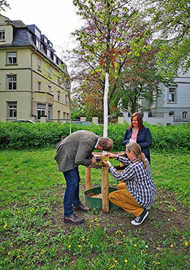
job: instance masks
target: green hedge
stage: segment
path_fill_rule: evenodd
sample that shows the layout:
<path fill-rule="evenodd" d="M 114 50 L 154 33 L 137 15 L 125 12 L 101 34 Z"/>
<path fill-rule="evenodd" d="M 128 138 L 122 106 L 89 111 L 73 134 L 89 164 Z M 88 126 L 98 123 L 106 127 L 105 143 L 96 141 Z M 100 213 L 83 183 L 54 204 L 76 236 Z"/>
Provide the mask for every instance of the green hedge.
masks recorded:
<path fill-rule="evenodd" d="M 68 136 L 70 132 L 70 124 L 48 123 L 38 123 L 34 124 L 26 123 L 12 123 L 0 123 L 0 148 L 3 149 L 7 148 L 18 149 L 30 148 L 49 146 L 54 146 L 60 141 L 62 137 Z M 150 128 L 153 138 L 152 149 L 158 150 L 183 149 L 190 150 L 190 124 L 178 125 L 174 126 L 150 125 L 146 124 L 146 126 Z M 122 144 L 123 137 L 128 126 L 128 124 L 110 124 L 108 130 L 108 136 L 113 139 L 114 143 L 114 151 L 123 151 L 124 147 Z M 86 129 L 91 131 L 101 136 L 102 136 L 103 132 L 103 126 L 94 124 L 86 125 L 72 124 L 71 128 L 72 132 L 82 129 Z"/>

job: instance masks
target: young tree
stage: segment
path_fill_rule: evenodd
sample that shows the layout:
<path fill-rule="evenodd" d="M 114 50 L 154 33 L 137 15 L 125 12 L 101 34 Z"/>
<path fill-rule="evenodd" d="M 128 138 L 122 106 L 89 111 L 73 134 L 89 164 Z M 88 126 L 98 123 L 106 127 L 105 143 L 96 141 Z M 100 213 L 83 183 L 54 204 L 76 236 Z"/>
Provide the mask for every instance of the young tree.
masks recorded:
<path fill-rule="evenodd" d="M 133 40 L 130 36 L 125 39 L 125 48 L 121 49 L 118 48 L 114 49 L 116 51 L 116 55 L 121 54 L 126 61 L 120 61 L 120 59 L 116 58 L 114 65 L 110 70 L 109 79 L 110 84 L 108 100 L 109 108 L 109 113 L 116 115 L 118 115 L 118 104 L 120 104 L 120 108 L 126 108 L 134 113 L 139 107 L 139 99 L 145 99 L 149 101 L 149 103 L 153 102 L 153 92 L 154 94 L 154 99 L 159 93 L 159 83 L 163 81 L 157 70 L 155 58 L 156 58 L 156 54 L 160 49 L 150 44 L 151 40 L 151 33 L 147 24 L 143 22 L 136 21 L 135 27 L 133 27 Z M 94 62 L 91 66 L 89 62 L 87 68 L 81 68 L 77 73 L 74 78 L 79 80 L 79 85 L 76 89 L 77 94 L 80 94 L 80 103 L 91 115 L 95 115 L 102 119 L 103 103 L 102 105 L 103 95 L 103 90 L 105 78 L 102 75 L 97 63 Z M 81 62 L 84 66 L 85 61 L 83 60 L 84 51 L 77 49 L 78 62 L 75 58 L 76 65 L 78 68 Z M 146 47 L 146 51 L 142 49 Z"/>
<path fill-rule="evenodd" d="M 86 27 L 84 27 L 80 30 L 76 30 L 74 34 L 80 44 L 79 50 L 75 50 L 75 54 L 81 57 L 84 63 L 90 67 L 93 72 L 91 73 L 99 76 L 104 84 L 104 89 L 103 93 L 104 97 L 104 136 L 107 136 L 108 116 L 108 91 L 110 83 L 110 76 L 116 80 L 119 79 L 119 75 L 125 62 L 127 61 L 129 53 L 135 55 L 139 53 L 139 51 L 146 51 L 146 47 L 141 39 L 137 38 L 136 34 L 134 31 L 138 18 L 138 12 L 130 5 L 132 1 L 122 0 L 73 0 L 74 5 L 78 8 L 78 13 L 86 22 Z M 132 45 L 130 51 L 128 48 L 130 43 Z M 88 75 L 90 69 L 86 70 L 86 75 Z"/>

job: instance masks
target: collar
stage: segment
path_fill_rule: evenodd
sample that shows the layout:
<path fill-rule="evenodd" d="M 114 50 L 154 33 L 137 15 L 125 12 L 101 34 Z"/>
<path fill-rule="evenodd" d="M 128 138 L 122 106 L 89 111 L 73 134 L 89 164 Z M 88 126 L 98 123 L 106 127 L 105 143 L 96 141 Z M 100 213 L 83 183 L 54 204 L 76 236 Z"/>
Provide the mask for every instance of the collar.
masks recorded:
<path fill-rule="evenodd" d="M 130 161 L 133 163 L 134 163 L 138 161 L 137 157 L 136 159 L 135 157 L 134 159 Z"/>
<path fill-rule="evenodd" d="M 96 150 L 99 142 L 99 139 L 98 139 L 95 145 Z"/>

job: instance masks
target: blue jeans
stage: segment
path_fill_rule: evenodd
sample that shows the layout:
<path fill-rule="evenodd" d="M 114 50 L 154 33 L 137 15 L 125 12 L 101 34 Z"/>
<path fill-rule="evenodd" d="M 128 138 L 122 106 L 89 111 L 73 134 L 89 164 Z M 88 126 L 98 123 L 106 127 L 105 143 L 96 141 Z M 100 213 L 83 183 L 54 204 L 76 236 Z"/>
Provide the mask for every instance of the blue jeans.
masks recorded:
<path fill-rule="evenodd" d="M 69 216 L 73 214 L 73 206 L 77 206 L 80 204 L 79 193 L 79 186 L 80 178 L 79 174 L 78 167 L 75 167 L 75 168 L 69 171 L 63 172 L 66 182 L 66 188 L 64 196 L 64 216 Z"/>

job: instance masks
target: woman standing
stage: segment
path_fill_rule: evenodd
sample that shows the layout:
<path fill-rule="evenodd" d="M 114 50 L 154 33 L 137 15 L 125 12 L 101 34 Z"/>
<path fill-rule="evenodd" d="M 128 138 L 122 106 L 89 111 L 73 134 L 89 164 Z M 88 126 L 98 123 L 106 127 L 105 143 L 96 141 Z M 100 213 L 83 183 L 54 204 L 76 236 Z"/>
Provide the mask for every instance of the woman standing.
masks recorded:
<path fill-rule="evenodd" d="M 129 129 L 128 127 L 124 136 L 123 143 L 125 145 L 129 143 L 130 142 L 134 142 L 138 143 L 141 147 L 142 152 L 144 153 L 150 164 L 150 151 L 149 149 L 152 143 L 152 136 L 150 131 L 149 128 L 145 127 L 143 124 L 143 118 L 141 113 L 139 113 L 135 112 L 132 116 L 131 119 L 131 123 L 129 127 Z"/>
<path fill-rule="evenodd" d="M 113 157 L 126 165 L 125 169 L 121 172 L 116 169 L 112 165 L 109 161 L 104 161 L 105 166 L 109 167 L 109 171 L 115 179 L 123 182 L 117 185 L 118 190 L 114 191 L 109 194 L 109 200 L 114 204 L 120 207 L 126 211 L 135 215 L 137 217 L 131 221 L 131 224 L 136 226 L 142 224 L 147 217 L 149 213 L 147 209 L 150 209 L 155 199 L 156 189 L 151 175 L 149 163 L 142 152 L 140 146 L 136 143 L 132 142 L 126 145 L 126 152 L 127 158 L 119 156 L 115 154 L 110 153 L 108 157 Z"/>

